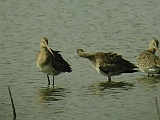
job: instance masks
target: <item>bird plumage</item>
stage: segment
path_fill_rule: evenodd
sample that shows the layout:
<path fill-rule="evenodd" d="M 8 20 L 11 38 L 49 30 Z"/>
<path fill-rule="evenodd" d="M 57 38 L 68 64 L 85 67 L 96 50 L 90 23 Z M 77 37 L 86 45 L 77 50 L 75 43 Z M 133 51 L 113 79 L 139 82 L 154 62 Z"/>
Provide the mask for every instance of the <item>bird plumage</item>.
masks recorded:
<path fill-rule="evenodd" d="M 52 64 L 53 68 L 57 71 L 67 72 L 71 72 L 72 71 L 70 65 L 65 61 L 61 55 L 61 54 L 58 53 L 61 51 L 54 51 L 51 49 L 55 57 L 52 57 Z"/>
<path fill-rule="evenodd" d="M 48 45 L 48 39 L 45 37 L 44 36 L 41 40 L 40 45 L 40 50 L 38 54 L 37 52 L 36 58 L 36 62 L 37 66 L 43 73 L 47 74 L 48 81 L 48 85 L 50 84 L 49 75 L 52 75 L 53 77 L 53 86 L 54 84 L 54 76 L 58 75 L 63 72 L 70 72 L 72 71 L 70 66 L 63 58 L 59 53 L 61 51 L 55 51 L 51 49 Z"/>
<path fill-rule="evenodd" d="M 160 74 L 160 58 L 154 54 L 157 52 L 155 51 L 159 52 L 158 48 L 159 42 L 157 39 L 153 39 L 150 43 L 149 45 L 149 49 L 148 50 L 144 50 L 138 57 L 137 55 L 136 62 L 136 66 L 140 68 L 139 69 L 143 72 L 147 73 L 149 77 L 149 74 Z"/>
<path fill-rule="evenodd" d="M 130 73 L 138 71 L 136 70 L 132 70 L 137 67 L 136 66 L 123 58 L 122 57 L 122 56 L 117 54 L 117 53 L 110 52 L 106 53 L 101 52 L 89 53 L 85 52 L 81 49 L 78 49 L 77 52 L 78 56 L 89 59 L 92 62 L 93 66 L 97 71 L 98 72 L 102 74 L 103 75 L 108 76 L 109 81 L 111 80 L 111 76 L 123 74 L 121 73 Z"/>

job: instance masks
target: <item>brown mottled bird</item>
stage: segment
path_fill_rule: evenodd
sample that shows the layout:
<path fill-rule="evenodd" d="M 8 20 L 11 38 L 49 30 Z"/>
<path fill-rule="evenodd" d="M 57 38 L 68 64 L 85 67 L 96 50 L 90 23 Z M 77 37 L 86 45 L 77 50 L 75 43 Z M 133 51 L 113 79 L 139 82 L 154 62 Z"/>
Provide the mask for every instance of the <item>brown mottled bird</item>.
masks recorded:
<path fill-rule="evenodd" d="M 40 49 L 39 53 L 36 56 L 36 64 L 39 69 L 44 73 L 47 75 L 48 81 L 48 85 L 50 85 L 49 75 L 52 75 L 53 77 L 53 86 L 54 84 L 54 76 L 58 75 L 63 72 L 70 72 L 72 71 L 70 66 L 63 58 L 59 53 L 61 51 L 55 51 L 51 49 L 48 45 L 48 39 L 45 37 L 44 36 L 41 40 L 40 45 Z"/>
<path fill-rule="evenodd" d="M 140 68 L 139 69 L 143 72 L 147 73 L 149 77 L 149 74 L 152 74 L 153 77 L 153 74 L 160 74 L 160 58 L 154 54 L 157 52 L 155 51 L 159 52 L 158 48 L 159 42 L 157 39 L 152 39 L 154 40 L 151 40 L 149 45 L 149 49 L 142 52 L 136 59 L 136 66 Z"/>
<path fill-rule="evenodd" d="M 85 52 L 81 49 L 78 49 L 77 52 L 78 56 L 89 59 L 92 62 L 93 66 L 97 72 L 103 75 L 108 76 L 108 81 L 111 81 L 111 76 L 119 75 L 123 73 L 132 73 L 138 71 L 136 70 L 132 70 L 137 67 L 136 66 L 128 61 L 122 58 L 122 56 L 117 54 L 117 53 L 108 52 L 108 53 L 99 52 L 91 53 Z"/>

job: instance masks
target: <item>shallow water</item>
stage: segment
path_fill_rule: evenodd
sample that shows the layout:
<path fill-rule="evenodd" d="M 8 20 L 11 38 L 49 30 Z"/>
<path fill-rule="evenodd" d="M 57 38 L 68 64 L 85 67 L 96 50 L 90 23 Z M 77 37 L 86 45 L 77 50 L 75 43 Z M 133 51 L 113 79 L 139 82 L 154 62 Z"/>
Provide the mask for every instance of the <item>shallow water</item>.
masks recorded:
<path fill-rule="evenodd" d="M 99 74 L 93 69 L 90 61 L 78 57 L 76 53 L 77 48 L 81 48 L 89 52 L 103 51 L 106 52 L 112 51 L 122 55 L 127 59 L 134 63 L 137 55 L 143 50 L 147 49 L 150 40 L 154 37 L 158 39 L 160 38 L 160 25 L 159 21 L 160 17 L 160 0 L 152 0 L 140 1 L 136 0 L 124 1 L 118 0 L 110 1 L 102 0 L 98 1 L 70 0 L 64 1 L 58 0 L 38 1 L 10 1 L 4 0 L 0 2 L 0 27 L 0 52 L 1 56 L 0 63 L 0 115 L 2 120 L 11 120 L 13 117 L 11 104 L 7 87 L 9 84 L 12 94 L 16 109 L 17 116 L 16 120 L 26 120 L 30 119 L 35 120 L 70 120 L 74 119 L 79 120 L 98 120 L 96 119 L 104 120 L 108 119 L 109 120 L 158 120 L 157 108 L 155 98 L 157 98 L 159 107 L 160 107 L 160 76 L 155 76 L 149 79 L 145 74 L 141 72 L 130 74 L 124 74 L 112 77 L 113 82 L 111 85 L 107 83 L 107 78 Z M 40 38 L 46 36 L 49 40 L 49 45 L 52 49 L 62 51 L 61 53 L 65 60 L 71 64 L 73 71 L 72 73 L 66 73 L 55 77 L 55 88 L 47 87 L 47 77 L 43 73 L 39 71 L 35 64 L 35 56 L 39 49 Z"/>

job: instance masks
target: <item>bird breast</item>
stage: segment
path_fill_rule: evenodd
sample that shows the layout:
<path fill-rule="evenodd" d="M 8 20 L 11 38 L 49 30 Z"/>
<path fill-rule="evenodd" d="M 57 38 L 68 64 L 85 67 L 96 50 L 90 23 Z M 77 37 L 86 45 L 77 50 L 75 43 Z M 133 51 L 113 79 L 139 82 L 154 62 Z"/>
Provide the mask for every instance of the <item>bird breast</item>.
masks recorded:
<path fill-rule="evenodd" d="M 48 55 L 46 51 L 41 51 L 41 54 L 37 54 L 37 63 L 36 61 L 37 65 L 38 66 L 43 67 L 48 64 L 49 64 L 49 63 L 51 60 L 50 56 Z"/>

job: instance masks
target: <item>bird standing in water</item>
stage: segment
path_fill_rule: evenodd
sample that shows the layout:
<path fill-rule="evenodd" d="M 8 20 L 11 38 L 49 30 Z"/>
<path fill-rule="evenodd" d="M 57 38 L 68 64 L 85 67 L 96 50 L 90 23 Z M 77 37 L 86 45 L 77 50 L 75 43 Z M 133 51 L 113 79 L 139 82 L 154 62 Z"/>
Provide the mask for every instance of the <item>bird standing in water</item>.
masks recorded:
<path fill-rule="evenodd" d="M 40 45 L 40 50 L 38 54 L 36 56 L 36 64 L 39 69 L 44 73 L 47 75 L 48 81 L 48 87 L 50 84 L 49 75 L 52 75 L 53 77 L 53 87 L 54 85 L 54 76 L 58 75 L 63 72 L 70 72 L 72 71 L 70 66 L 63 58 L 59 53 L 61 51 L 55 51 L 51 49 L 48 45 L 48 39 L 45 37 L 44 36 L 41 40 Z"/>
<path fill-rule="evenodd" d="M 136 66 L 140 68 L 139 69 L 143 72 L 147 73 L 148 75 L 149 78 L 149 74 L 152 74 L 153 77 L 153 74 L 160 74 L 160 58 L 154 54 L 157 52 L 155 51 L 159 52 L 158 48 L 159 42 L 157 39 L 153 39 L 151 42 L 150 40 L 149 49 L 142 52 L 136 59 Z"/>
<path fill-rule="evenodd" d="M 78 56 L 89 59 L 92 62 L 93 66 L 97 72 L 103 75 L 108 76 L 108 81 L 111 81 L 111 76 L 119 75 L 123 73 L 132 73 L 137 71 L 138 70 L 133 70 L 134 68 L 138 68 L 135 65 L 126 60 L 122 58 L 122 56 L 115 53 L 110 52 L 106 53 L 100 52 L 91 53 L 85 52 L 81 49 L 78 49 L 77 52 Z"/>

